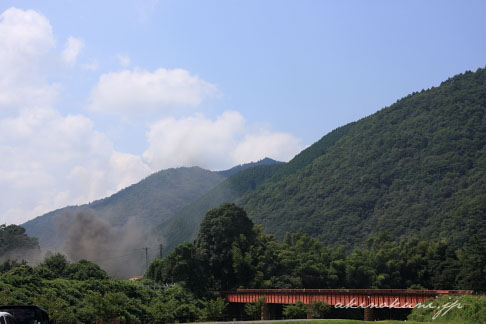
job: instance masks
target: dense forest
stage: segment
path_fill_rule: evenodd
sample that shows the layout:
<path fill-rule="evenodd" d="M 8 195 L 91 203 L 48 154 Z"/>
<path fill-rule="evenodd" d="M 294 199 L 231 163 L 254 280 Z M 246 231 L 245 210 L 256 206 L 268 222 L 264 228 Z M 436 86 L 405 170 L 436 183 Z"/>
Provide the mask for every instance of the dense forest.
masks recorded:
<path fill-rule="evenodd" d="M 278 241 L 273 235 L 265 233 L 263 226 L 253 224 L 244 209 L 233 204 L 224 204 L 206 213 L 202 222 L 196 240 L 179 245 L 169 254 L 151 264 L 144 279 L 133 281 L 112 279 L 97 265 L 86 260 L 70 263 L 61 253 L 49 256 L 36 266 L 30 266 L 24 262 L 7 260 L 0 264 L 0 304 L 37 304 L 43 306 L 60 323 L 93 323 L 100 320 L 107 321 L 117 318 L 122 322 L 140 323 L 145 322 L 165 323 L 179 321 L 216 320 L 229 317 L 227 303 L 212 292 L 242 288 L 399 288 L 422 289 L 473 289 L 477 292 L 486 292 L 486 236 L 474 235 L 460 248 L 456 249 L 445 240 L 422 240 L 411 238 L 398 242 L 383 232 L 367 240 L 366 246 L 347 252 L 344 247 L 330 248 L 303 232 L 286 234 L 283 241 Z M 303 304 L 284 306 L 283 315 L 288 318 L 303 317 L 309 309 Z M 467 314 L 472 318 L 486 309 L 483 300 L 473 297 L 467 304 Z M 262 300 L 245 306 L 246 318 L 258 318 Z M 331 310 L 326 304 L 315 304 L 313 309 L 314 317 L 325 317 Z M 413 311 L 409 318 L 425 320 L 431 318 L 431 311 Z"/>
<path fill-rule="evenodd" d="M 244 207 L 253 221 L 265 226 L 269 232 L 282 239 L 287 232 L 301 230 L 329 246 L 345 245 L 351 248 L 365 243 L 368 238 L 386 230 L 396 241 L 413 237 L 425 239 L 439 239 L 447 237 L 450 243 L 458 247 L 465 243 L 472 234 L 486 232 L 486 121 L 486 69 L 479 69 L 475 72 L 467 72 L 449 79 L 437 87 L 411 94 L 392 105 L 351 125 L 349 131 L 325 152 L 297 171 L 276 181 L 267 181 L 236 202 Z"/>
<path fill-rule="evenodd" d="M 328 149 L 334 145 L 341 137 L 345 135 L 353 124 L 352 123 L 335 130 L 325 136 L 320 140 L 298 154 L 292 160 L 287 163 L 270 164 L 266 163 L 251 167 L 234 174 L 194 202 L 183 208 L 173 216 L 167 219 L 154 229 L 154 234 L 163 237 L 167 248 L 171 250 L 177 245 L 195 238 L 197 234 L 199 226 L 206 212 L 226 202 L 234 202 L 244 195 L 252 192 L 258 188 L 264 183 L 271 183 L 279 180 L 296 172 L 319 156 L 326 153 Z"/>
<path fill-rule="evenodd" d="M 327 247 L 317 240 L 302 232 L 285 235 L 283 241 L 278 241 L 272 234 L 266 234 L 261 225 L 254 225 L 242 208 L 232 204 L 225 204 L 208 212 L 203 220 L 197 237 L 194 243 L 187 242 L 178 246 L 169 254 L 162 259 L 155 260 L 149 268 L 148 277 L 160 283 L 177 282 L 197 294 L 203 294 L 209 291 L 229 290 L 239 288 L 367 288 L 436 289 L 472 289 L 479 292 L 486 292 L 486 236 L 474 235 L 460 248 L 456 249 L 455 245 L 446 240 L 420 240 L 416 238 L 410 238 L 397 241 L 384 231 L 368 239 L 365 247 L 347 252 L 344 246 L 333 248 Z"/>
<path fill-rule="evenodd" d="M 222 299 L 196 298 L 194 294 L 179 285 L 174 285 L 170 287 L 159 286 L 148 280 L 131 281 L 110 279 L 97 265 L 85 260 L 74 263 L 68 263 L 63 255 L 57 254 L 45 259 L 39 266 L 32 267 L 24 263 L 7 261 L 0 265 L 0 304 L 4 305 L 19 304 L 33 304 L 42 306 L 48 311 L 51 318 L 55 318 L 59 324 L 107 322 L 116 318 L 122 323 L 163 323 L 179 321 L 210 320 L 215 320 L 219 319 L 226 305 Z"/>
<path fill-rule="evenodd" d="M 461 247 L 471 235 L 485 231 L 486 223 L 483 216 L 486 209 L 486 69 L 480 69 L 455 76 L 436 87 L 411 94 L 372 115 L 334 130 L 304 150 L 287 163 L 277 163 L 269 159 L 219 172 L 212 172 L 194 168 L 179 169 L 162 171 L 110 197 L 85 206 L 113 225 L 124 225 L 132 214 L 150 231 L 150 236 L 160 238 L 170 251 L 178 244 L 195 239 L 199 225 L 205 213 L 225 202 L 233 202 L 243 207 L 254 222 L 262 225 L 279 239 L 283 239 L 286 232 L 301 231 L 329 246 L 363 247 L 368 239 L 383 231 L 388 232 L 397 242 L 412 236 L 422 239 L 440 239 L 446 237 L 457 247 Z M 42 246 L 59 246 L 60 241 L 54 216 L 63 212 L 58 211 L 43 216 L 25 224 L 28 233 L 39 238 Z M 64 209 L 71 216 L 73 209 Z"/>
<path fill-rule="evenodd" d="M 437 87 L 413 93 L 370 116 L 336 129 L 303 151 L 288 163 L 271 166 L 267 169 L 248 170 L 229 178 L 212 190 L 165 221 L 157 228 L 156 233 L 164 236 L 170 248 L 196 237 L 198 226 L 206 212 L 224 202 L 234 202 L 243 207 L 254 222 L 265 226 L 266 230 L 282 240 L 286 232 L 302 231 L 328 246 L 363 247 L 368 239 L 383 231 L 387 232 L 397 241 L 411 237 L 439 240 L 446 237 L 456 247 L 462 246 L 472 234 L 486 232 L 484 217 L 486 210 L 486 78 L 486 69 L 480 69 L 452 77 Z"/>

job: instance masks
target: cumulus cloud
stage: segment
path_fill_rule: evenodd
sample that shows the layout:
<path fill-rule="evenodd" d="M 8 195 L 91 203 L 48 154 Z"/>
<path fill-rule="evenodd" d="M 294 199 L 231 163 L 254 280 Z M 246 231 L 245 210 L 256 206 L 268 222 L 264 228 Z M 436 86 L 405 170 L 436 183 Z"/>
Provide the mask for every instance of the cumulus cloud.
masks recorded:
<path fill-rule="evenodd" d="M 195 165 L 214 170 L 228 168 L 238 164 L 259 160 L 265 157 L 269 157 L 286 162 L 302 149 L 299 140 L 287 133 L 274 132 L 264 129 L 254 130 L 246 125 L 244 118 L 238 111 L 227 111 L 213 121 L 200 114 L 182 119 L 167 118 L 152 124 L 147 134 L 149 146 L 142 156 L 153 168 L 166 168 L 180 166 L 191 166 Z"/>
<path fill-rule="evenodd" d="M 169 70 L 160 68 L 152 72 L 138 69 L 132 70 L 125 70 L 120 72 L 103 74 L 94 88 L 91 93 L 90 102 L 87 108 L 93 111 L 117 114 L 122 115 L 130 115 L 142 112 L 159 111 L 165 111 L 174 107 L 187 106 L 198 106 L 205 98 L 218 95 L 218 90 L 216 86 L 199 78 L 197 75 L 191 75 L 188 71 L 181 69 L 175 69 Z"/>
<path fill-rule="evenodd" d="M 85 203 L 113 193 L 139 180 L 151 172 L 150 168 L 137 156 L 116 151 L 111 142 L 104 134 L 95 130 L 91 120 L 81 115 L 73 115 L 63 116 L 53 109 L 45 108 L 23 110 L 18 116 L 0 119 L 0 184 L 1 202 L 0 207 L 1 223 L 22 222 L 53 209 L 68 205 Z"/>
<path fill-rule="evenodd" d="M 108 137 L 95 129 L 92 121 L 87 117 L 77 114 L 62 115 L 53 106 L 57 91 L 56 87 L 48 82 L 48 71 L 43 69 L 50 64 L 51 60 L 60 56 L 55 51 L 55 43 L 51 25 L 45 17 L 34 11 L 11 8 L 0 14 L 0 111 L 0 214 L 0 223 L 20 223 L 54 209 L 73 204 L 85 203 L 113 193 L 139 180 L 150 173 L 151 169 L 138 156 L 117 151 Z M 73 62 L 82 47 L 77 39 L 69 38 L 64 54 L 68 62 Z"/>
<path fill-rule="evenodd" d="M 248 126 L 240 112 L 228 111 L 213 120 L 200 114 L 182 118 L 166 118 L 153 123 L 147 132 L 148 147 L 142 156 L 117 151 L 108 136 L 95 128 L 92 120 L 80 114 L 62 114 L 53 106 L 59 89 L 50 82 L 47 67 L 61 63 L 74 64 L 83 46 L 83 42 L 71 36 L 60 56 L 55 50 L 55 42 L 50 22 L 36 11 L 11 8 L 0 14 L 0 111 L 0 223 L 21 223 L 51 210 L 69 205 L 80 204 L 104 197 L 140 180 L 155 170 L 173 167 L 198 165 L 213 170 L 226 168 L 268 156 L 280 160 L 288 160 L 301 149 L 300 141 L 289 134 Z M 220 95 L 217 87 L 182 69 L 158 69 L 153 72 L 134 69 L 101 75 L 90 96 L 89 109 L 96 112 L 112 113 L 124 116 L 139 112 L 168 111 L 175 107 L 189 106 L 196 107 L 207 98 Z M 98 63 L 94 62 L 82 67 L 95 69 Z"/>
<path fill-rule="evenodd" d="M 0 111 L 7 111 L 16 110 L 20 107 L 31 106 L 43 106 L 52 104 L 57 94 L 56 86 L 46 82 L 46 76 L 42 68 L 49 64 L 49 55 L 55 47 L 55 41 L 50 23 L 45 17 L 32 10 L 26 11 L 14 8 L 9 8 L 0 15 Z"/>
<path fill-rule="evenodd" d="M 81 40 L 71 36 L 67 40 L 63 51 L 62 52 L 62 58 L 65 63 L 69 65 L 74 65 L 79 54 L 83 48 L 85 43 Z"/>

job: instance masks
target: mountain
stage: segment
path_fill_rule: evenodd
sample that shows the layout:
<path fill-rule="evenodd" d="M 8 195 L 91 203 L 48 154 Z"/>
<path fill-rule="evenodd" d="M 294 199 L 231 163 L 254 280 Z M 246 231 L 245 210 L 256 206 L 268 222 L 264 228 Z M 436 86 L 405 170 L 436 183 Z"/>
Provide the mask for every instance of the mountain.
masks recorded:
<path fill-rule="evenodd" d="M 475 72 L 467 72 L 449 79 L 437 87 L 414 93 L 379 111 L 350 125 L 345 135 L 309 163 L 301 165 L 294 173 L 288 174 L 275 181 L 267 181 L 235 201 L 246 209 L 253 221 L 264 225 L 267 230 L 281 239 L 286 232 L 302 231 L 316 237 L 329 246 L 345 245 L 354 246 L 364 243 L 368 237 L 382 231 L 386 231 L 396 238 L 415 237 L 431 239 L 445 238 L 458 245 L 463 244 L 472 234 L 486 232 L 486 69 L 479 69 Z"/>
<path fill-rule="evenodd" d="M 227 170 L 219 171 L 218 172 L 218 173 L 226 178 L 231 176 L 239 172 L 249 168 L 261 165 L 270 165 L 283 163 L 269 158 L 265 158 L 256 162 L 252 162 L 238 165 Z"/>
<path fill-rule="evenodd" d="M 240 198 L 245 194 L 253 191 L 259 187 L 263 182 L 275 182 L 296 172 L 319 156 L 323 154 L 338 141 L 341 137 L 345 135 L 353 124 L 352 123 L 334 130 L 320 140 L 301 152 L 287 163 L 276 163 L 270 164 L 274 160 L 267 159 L 261 160 L 259 165 L 254 164 L 231 176 L 194 202 L 183 208 L 173 216 L 168 218 L 157 227 L 155 228 L 154 232 L 158 236 L 164 237 L 165 243 L 167 250 L 171 250 L 177 245 L 186 241 L 190 241 L 196 237 L 200 224 L 206 212 L 216 207 L 225 202 L 233 202 Z M 237 168 L 241 170 L 239 166 L 229 170 Z"/>
<path fill-rule="evenodd" d="M 164 221 L 155 231 L 164 234 L 169 249 L 182 242 L 193 240 L 205 212 L 224 202 L 235 202 L 245 208 L 252 220 L 265 226 L 266 230 L 282 239 L 286 232 L 303 231 L 330 246 L 344 245 L 350 247 L 361 245 L 371 236 L 385 230 L 397 239 L 412 237 L 431 239 L 445 238 L 459 246 L 475 233 L 486 231 L 486 111 L 486 72 L 484 68 L 452 77 L 437 87 L 413 93 L 372 115 L 334 130 L 303 151 L 288 163 L 264 167 L 251 168 L 230 177 L 200 198 Z"/>
<path fill-rule="evenodd" d="M 151 232 L 152 228 L 174 215 L 178 211 L 191 203 L 216 186 L 229 176 L 252 167 L 259 166 L 277 165 L 281 162 L 266 158 L 259 161 L 240 165 L 227 170 L 214 172 L 195 167 L 163 170 L 149 176 L 138 183 L 130 186 L 106 198 L 95 201 L 91 203 L 79 206 L 70 206 L 53 211 L 29 221 L 22 225 L 26 230 L 27 234 L 38 238 L 41 247 L 46 247 L 52 249 L 58 249 L 62 248 L 74 224 L 80 225 L 75 219 L 77 214 L 89 212 L 98 220 L 103 221 L 97 226 L 106 225 L 114 228 L 126 226 L 131 220 L 137 224 L 137 230 Z M 134 230 L 133 226 L 130 230 Z"/>
<path fill-rule="evenodd" d="M 57 230 L 61 222 L 69 224 L 63 226 L 68 228 L 72 217 L 81 211 L 88 210 L 107 223 L 115 227 L 125 225 L 131 217 L 142 229 L 148 229 L 158 224 L 175 213 L 181 208 L 195 200 L 225 179 L 225 177 L 216 172 L 205 170 L 197 167 L 163 170 L 151 175 L 136 184 L 130 186 L 106 198 L 81 206 L 72 206 L 53 211 L 29 221 L 22 225 L 26 230 L 28 235 L 39 238 L 40 247 L 60 248 L 65 240 L 67 230 Z M 61 221 L 63 217 L 67 217 L 67 221 Z"/>
<path fill-rule="evenodd" d="M 259 184 L 272 175 L 283 165 L 279 163 L 277 164 L 268 164 L 260 165 L 245 169 L 235 174 L 227 179 L 205 194 L 200 198 L 182 209 L 156 227 L 154 231 L 155 236 L 164 237 L 164 244 L 167 250 L 172 250 L 176 245 L 192 239 L 196 236 L 201 222 L 206 212 L 218 206 L 224 202 L 233 201 L 249 190 L 255 189 Z"/>

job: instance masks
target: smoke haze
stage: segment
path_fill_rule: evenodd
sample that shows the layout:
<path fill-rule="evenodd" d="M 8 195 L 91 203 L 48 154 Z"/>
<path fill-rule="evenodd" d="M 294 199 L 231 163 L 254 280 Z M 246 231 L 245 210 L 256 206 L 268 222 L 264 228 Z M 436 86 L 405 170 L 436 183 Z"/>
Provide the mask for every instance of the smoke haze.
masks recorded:
<path fill-rule="evenodd" d="M 151 262 L 158 254 L 158 244 L 156 239 L 144 232 L 141 226 L 137 224 L 134 218 L 130 218 L 125 225 L 117 227 L 111 225 L 105 220 L 99 217 L 91 210 L 86 209 L 72 214 L 67 213 L 57 219 L 57 229 L 66 233 L 66 239 L 62 250 L 72 262 L 76 262 L 82 259 L 86 259 L 97 264 L 110 275 L 121 279 L 125 279 L 136 276 L 145 274 L 146 262 L 145 247 L 149 247 L 148 252 L 148 261 Z"/>

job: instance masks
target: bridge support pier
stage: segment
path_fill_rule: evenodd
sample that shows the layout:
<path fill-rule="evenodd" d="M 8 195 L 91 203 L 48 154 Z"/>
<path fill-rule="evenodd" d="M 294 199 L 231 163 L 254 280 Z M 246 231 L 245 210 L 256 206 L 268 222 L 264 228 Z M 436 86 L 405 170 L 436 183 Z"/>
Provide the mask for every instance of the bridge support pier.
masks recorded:
<path fill-rule="evenodd" d="M 309 304 L 308 307 L 307 315 L 306 318 L 309 319 L 313 319 L 313 309 L 312 304 Z"/>
<path fill-rule="evenodd" d="M 364 321 L 374 321 L 375 319 L 375 309 L 373 308 L 364 308 Z"/>
<path fill-rule="evenodd" d="M 262 306 L 261 315 L 261 320 L 272 320 L 276 318 L 276 305 L 274 304 L 266 304 L 266 303 Z"/>

